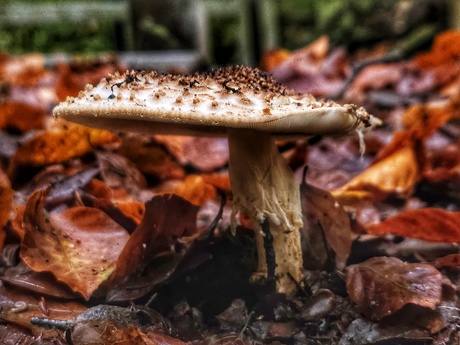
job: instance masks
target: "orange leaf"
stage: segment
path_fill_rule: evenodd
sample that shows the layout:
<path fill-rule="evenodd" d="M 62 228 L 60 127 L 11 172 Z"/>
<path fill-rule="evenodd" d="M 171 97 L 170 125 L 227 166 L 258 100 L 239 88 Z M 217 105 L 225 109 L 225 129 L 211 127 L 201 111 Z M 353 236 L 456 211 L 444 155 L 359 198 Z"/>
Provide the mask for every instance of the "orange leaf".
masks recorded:
<path fill-rule="evenodd" d="M 219 189 L 229 191 L 231 190 L 230 182 L 228 174 L 212 173 L 210 174 L 203 174 L 201 175 L 203 179 L 205 182 L 210 184 Z"/>
<path fill-rule="evenodd" d="M 353 265 L 348 268 L 346 276 L 346 284 L 348 293 L 350 297 L 358 306 L 365 315 L 375 320 L 379 320 L 386 316 L 393 314 L 408 304 L 412 304 L 434 310 L 440 302 L 442 289 L 442 274 L 431 265 L 425 264 L 408 264 L 396 258 L 390 257 L 376 257 L 357 265 Z"/>
<path fill-rule="evenodd" d="M 26 264 L 34 270 L 40 272 L 49 271 L 60 281 L 65 283 L 74 291 L 81 293 L 85 299 L 89 299 L 94 291 L 108 278 L 115 268 L 117 259 L 129 237 L 125 229 L 116 223 L 104 213 L 97 209 L 86 207 L 75 207 L 58 214 L 47 214 L 42 207 L 47 192 L 37 191 L 31 195 L 27 203 L 23 219 L 25 234 L 21 246 L 21 257 Z"/>
<path fill-rule="evenodd" d="M 411 191 L 416 182 L 419 180 L 421 171 L 415 150 L 411 146 L 401 148 L 385 158 L 377 162 L 369 167 L 346 184 L 333 192 L 334 196 L 339 199 L 348 192 L 357 190 L 366 191 L 378 198 L 390 194 L 406 194 Z M 377 195 L 382 192 L 382 195 Z M 342 199 L 347 200 L 347 198 Z"/>
<path fill-rule="evenodd" d="M 196 205 L 201 205 L 206 201 L 214 199 L 216 196 L 216 190 L 214 186 L 208 183 L 204 180 L 202 176 L 193 174 L 187 176 L 184 181 L 177 186 L 174 191 L 174 194 L 176 194 Z"/>
<path fill-rule="evenodd" d="M 430 68 L 439 66 L 445 64 L 455 63 L 460 55 L 460 31 L 456 30 L 447 30 L 437 36 L 434 42 L 432 49 L 428 53 L 424 54 L 420 54 L 414 58 L 414 62 L 418 67 L 423 68 Z"/>
<path fill-rule="evenodd" d="M 405 128 L 413 134 L 413 136 L 419 139 L 426 139 L 439 129 L 443 125 L 456 115 L 455 106 L 450 102 L 446 102 L 433 102 L 425 104 L 419 104 L 410 106 L 405 112 L 402 121 Z"/>
<path fill-rule="evenodd" d="M 391 217 L 380 223 L 370 225 L 366 227 L 367 232 L 374 234 L 380 234 L 391 233 L 402 236 L 416 238 L 428 241 L 439 242 L 460 242 L 460 212 L 449 212 L 441 209 L 427 208 L 425 209 L 409 210 L 395 216 Z"/>
<path fill-rule="evenodd" d="M 184 170 L 172 158 L 165 150 L 151 141 L 149 137 L 137 135 L 131 135 L 127 134 L 123 139 L 122 145 L 118 153 L 126 157 L 134 163 L 138 168 L 144 174 L 157 176 L 160 180 L 175 179 L 182 179 L 184 176 Z"/>
<path fill-rule="evenodd" d="M 141 222 L 143 217 L 145 213 L 145 204 L 137 201 L 117 201 L 116 203 L 115 201 L 115 206 L 127 217 L 131 219 L 137 224 Z"/>
<path fill-rule="evenodd" d="M 291 54 L 292 53 L 285 49 L 273 49 L 264 52 L 261 57 L 260 68 L 265 71 L 269 72 L 271 71 L 282 62 L 288 58 Z"/>
<path fill-rule="evenodd" d="M 93 150 L 93 148 L 116 141 L 117 137 L 109 131 L 90 128 L 78 125 L 69 125 L 66 128 L 49 131 L 45 131 L 38 134 L 19 148 L 13 158 L 15 163 L 22 165 L 27 165 L 38 166 L 66 161 L 71 158 L 79 157 Z"/>
<path fill-rule="evenodd" d="M 30 105 L 24 103 L 14 102 L 7 102 L 9 103 L 0 104 L 0 128 L 14 128 L 20 131 L 24 131 L 36 129 L 42 129 L 44 125 L 44 118 L 46 111 L 40 108 L 34 107 Z"/>

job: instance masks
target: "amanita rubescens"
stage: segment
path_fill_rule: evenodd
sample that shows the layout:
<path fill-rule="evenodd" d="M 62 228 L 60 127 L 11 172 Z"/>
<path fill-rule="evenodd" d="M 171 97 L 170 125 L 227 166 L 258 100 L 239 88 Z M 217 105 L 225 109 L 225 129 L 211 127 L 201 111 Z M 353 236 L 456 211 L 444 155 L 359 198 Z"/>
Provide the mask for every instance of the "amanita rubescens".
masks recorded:
<path fill-rule="evenodd" d="M 153 72 L 128 72 L 123 75 L 115 74 L 103 79 L 97 86 L 88 85 L 77 97 L 70 97 L 54 109 L 54 116 L 89 126 L 115 130 L 166 134 L 228 137 L 230 155 L 229 173 L 233 196 L 233 217 L 240 211 L 250 217 L 255 231 L 258 253 L 258 274 L 266 276 L 267 268 L 262 223 L 268 220 L 269 230 L 272 235 L 276 266 L 275 272 L 277 292 L 292 294 L 303 277 L 302 268 L 302 256 L 299 230 L 303 225 L 298 181 L 278 150 L 274 139 L 304 138 L 315 135 L 340 136 L 358 133 L 378 123 L 377 119 L 355 105 L 342 105 L 329 101 L 319 101 L 310 95 L 299 95 L 277 83 L 269 76 L 259 70 L 241 66 L 236 66 L 190 75 L 166 75 Z"/>

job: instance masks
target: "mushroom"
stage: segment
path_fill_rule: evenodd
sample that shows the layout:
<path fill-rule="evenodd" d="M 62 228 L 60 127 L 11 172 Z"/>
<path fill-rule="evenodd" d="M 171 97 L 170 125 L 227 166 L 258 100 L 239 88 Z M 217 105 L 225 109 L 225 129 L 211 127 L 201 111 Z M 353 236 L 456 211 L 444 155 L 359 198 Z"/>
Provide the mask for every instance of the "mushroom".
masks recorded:
<path fill-rule="evenodd" d="M 258 268 L 256 276 L 267 276 L 267 254 L 263 241 L 269 236 L 272 240 L 272 253 L 275 257 L 274 272 L 277 292 L 289 294 L 293 293 L 303 278 L 303 267 L 300 237 L 300 229 L 303 225 L 299 185 L 292 171 L 278 150 L 275 140 L 304 138 L 316 135 L 340 136 L 356 133 L 361 134 L 363 130 L 376 124 L 380 121 L 355 105 L 340 105 L 331 101 L 319 101 L 310 95 L 299 95 L 277 83 L 268 75 L 257 69 L 240 66 L 234 66 L 191 75 L 160 74 L 156 72 L 129 72 L 111 75 L 95 86 L 88 85 L 77 97 L 70 97 L 54 109 L 53 115 L 88 126 L 121 131 L 129 131 L 162 134 L 209 136 L 227 136 L 229 145 L 229 174 L 233 197 L 232 225 L 236 225 L 236 214 L 241 211 L 250 218 L 254 229 L 258 253 Z"/>

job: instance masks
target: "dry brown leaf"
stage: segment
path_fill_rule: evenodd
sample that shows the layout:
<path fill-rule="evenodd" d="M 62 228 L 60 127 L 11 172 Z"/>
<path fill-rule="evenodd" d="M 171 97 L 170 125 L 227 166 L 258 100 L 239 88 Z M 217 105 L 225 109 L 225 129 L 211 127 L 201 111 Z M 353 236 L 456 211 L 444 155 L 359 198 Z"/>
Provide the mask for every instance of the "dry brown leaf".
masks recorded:
<path fill-rule="evenodd" d="M 19 165 L 38 166 L 61 162 L 65 161 L 71 158 L 79 157 L 91 151 L 96 147 L 115 142 L 118 138 L 109 131 L 91 128 L 72 124 L 68 124 L 65 129 L 60 129 L 49 131 L 45 131 L 38 134 L 18 148 L 13 158 L 14 162 Z"/>
<path fill-rule="evenodd" d="M 94 291 L 108 278 L 115 268 L 117 259 L 129 237 L 125 229 L 116 223 L 104 213 L 98 209 L 85 207 L 75 207 L 58 214 L 48 214 L 43 210 L 43 205 L 46 194 L 44 191 L 36 191 L 29 199 L 26 206 L 23 222 L 25 233 L 21 246 L 21 257 L 27 265 L 37 272 L 49 271 L 60 281 L 65 283 L 74 291 L 81 293 L 85 299 L 89 299 Z"/>
<path fill-rule="evenodd" d="M 76 97 L 81 90 L 88 84 L 95 85 L 104 77 L 117 71 L 121 72 L 121 67 L 116 65 L 116 59 L 109 56 L 105 57 L 101 57 L 100 60 L 74 61 L 71 66 L 63 63 L 56 66 L 57 72 L 57 79 L 55 84 L 56 94 L 59 101 L 64 101 L 68 96 L 72 96 Z"/>
<path fill-rule="evenodd" d="M 350 297 L 358 306 L 361 311 L 368 317 L 374 320 L 379 320 L 400 310 L 405 306 L 409 304 L 434 310 L 440 304 L 442 289 L 442 274 L 431 265 L 425 264 L 410 264 L 393 257 L 376 257 L 357 265 L 352 265 L 347 269 L 346 280 L 347 290 Z"/>
<path fill-rule="evenodd" d="M 66 320 L 71 319 L 87 309 L 80 303 L 73 301 L 62 301 L 41 299 L 40 297 L 30 293 L 26 293 L 16 288 L 10 288 L 3 285 L 0 288 L 0 317 L 2 320 L 16 324 L 28 329 L 31 328 L 30 321 L 31 317 L 47 317 L 59 320 Z"/>
<path fill-rule="evenodd" d="M 46 115 L 46 111 L 44 109 L 32 106 L 24 103 L 16 102 L 8 102 L 0 105 L 0 128 L 13 128 L 18 130 L 22 132 L 27 130 L 42 129 L 44 126 L 44 116 Z"/>
<path fill-rule="evenodd" d="M 74 299 L 79 299 L 80 295 L 74 292 L 67 286 L 57 281 L 57 280 L 50 272 L 35 272 L 22 261 L 15 266 L 7 269 L 2 277 L 2 281 L 10 285 L 28 292 L 28 294 L 35 293 L 42 295 L 50 296 L 52 298 L 56 298 L 69 300 Z"/>
<path fill-rule="evenodd" d="M 433 264 L 435 267 L 439 269 L 444 268 L 450 268 L 460 270 L 460 254 L 451 254 L 444 257 L 437 259 Z"/>
<path fill-rule="evenodd" d="M 353 83 L 353 88 L 361 92 L 365 92 L 371 89 L 379 89 L 384 87 L 388 87 L 396 85 L 401 79 L 403 75 L 403 69 L 404 65 L 401 63 L 394 63 L 390 64 L 380 64 L 372 65 L 368 66 L 361 71 L 358 75 Z"/>
<path fill-rule="evenodd" d="M 16 56 L 3 55 L 0 59 L 0 79 L 1 79 L 10 84 L 27 86 L 35 85 L 45 74 L 50 73 L 45 70 L 45 59 L 43 54 L 36 53 L 38 54 L 32 54 Z"/>
<path fill-rule="evenodd" d="M 202 137 L 182 136 L 156 135 L 154 137 L 156 141 L 164 146 L 175 158 L 181 165 L 191 165 L 201 171 L 211 171 L 221 167 L 227 164 L 229 155 L 228 142 L 227 138 L 212 138 Z"/>
<path fill-rule="evenodd" d="M 193 235 L 197 231 L 196 222 L 198 207 L 173 194 L 174 195 L 164 195 L 155 197 L 146 203 L 145 214 L 142 221 L 132 234 L 128 242 L 119 257 L 115 271 L 110 280 L 116 283 L 126 277 L 140 272 L 149 261 L 163 250 L 168 250 L 180 237 Z"/>
<path fill-rule="evenodd" d="M 425 209 L 408 210 L 377 224 L 367 225 L 366 232 L 373 234 L 380 234 L 391 233 L 402 236 L 416 238 L 428 241 L 437 242 L 460 242 L 460 212 L 450 212 L 440 209 L 429 208 Z"/>
<path fill-rule="evenodd" d="M 4 228 L 10 218 L 13 207 L 13 202 L 14 190 L 7 186 L 3 187 L 0 183 L 0 250 L 2 249 L 6 235 Z"/>
<path fill-rule="evenodd" d="M 101 198 L 105 199 L 110 200 L 113 198 L 114 194 L 112 189 L 107 186 L 104 182 L 98 179 L 92 179 L 91 181 L 84 186 L 83 190 L 88 193 L 97 198 Z"/>
<path fill-rule="evenodd" d="M 10 219 L 13 208 L 13 203 L 14 191 L 11 187 L 11 184 L 6 174 L 0 169 L 0 251 L 3 247 L 5 238 L 6 238 L 6 233 L 4 227 Z"/>
<path fill-rule="evenodd" d="M 93 341 L 97 341 L 103 344 L 132 345 L 185 345 L 187 344 L 178 339 L 162 334 L 150 332 L 144 332 L 137 327 L 121 328 L 116 328 L 110 325 L 105 325 L 105 327 L 98 327 L 102 332 L 100 335 L 99 339 L 93 339 Z M 86 344 L 86 342 L 78 342 L 75 344 Z"/>
<path fill-rule="evenodd" d="M 148 136 L 134 135 L 127 134 L 123 139 L 122 144 L 119 150 L 120 154 L 126 157 L 134 163 L 140 171 L 147 175 L 155 175 L 159 180 L 178 179 L 183 179 L 185 174 L 183 168 L 173 160 L 171 156 L 162 148 L 157 144 L 155 144 Z"/>
<path fill-rule="evenodd" d="M 350 220 L 348 215 L 329 192 L 305 183 L 301 187 L 302 206 L 304 217 L 304 226 L 302 230 L 302 246 L 304 254 L 304 262 L 307 269 L 319 269 L 323 268 L 332 261 L 333 261 L 338 269 L 343 269 L 351 250 L 352 238 Z"/>

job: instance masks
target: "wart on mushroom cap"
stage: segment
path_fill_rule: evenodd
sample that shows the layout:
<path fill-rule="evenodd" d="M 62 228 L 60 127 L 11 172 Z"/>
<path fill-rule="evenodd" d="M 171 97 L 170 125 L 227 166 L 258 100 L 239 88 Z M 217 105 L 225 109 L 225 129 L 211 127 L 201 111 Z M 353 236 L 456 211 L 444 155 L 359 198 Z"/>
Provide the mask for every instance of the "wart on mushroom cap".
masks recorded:
<path fill-rule="evenodd" d="M 257 69 L 240 66 L 236 66 L 190 75 L 165 75 L 154 72 L 128 72 L 123 75 L 115 74 L 104 79 L 96 86 L 89 85 L 76 98 L 70 97 L 55 108 L 53 115 L 89 126 L 126 131 L 146 132 L 160 134 L 176 134 L 210 136 L 228 136 L 230 153 L 229 172 L 233 195 L 234 216 L 240 210 L 251 218 L 255 230 L 259 260 L 258 273 L 265 276 L 267 272 L 266 256 L 261 225 L 267 218 L 273 238 L 276 266 L 275 272 L 277 292 L 292 293 L 302 278 L 302 257 L 299 228 L 303 225 L 298 182 L 277 149 L 273 138 L 295 138 L 322 135 L 339 136 L 359 132 L 380 122 L 364 110 L 353 105 L 342 105 L 332 102 L 317 101 L 312 95 L 298 95 L 275 82 L 271 77 Z"/>

